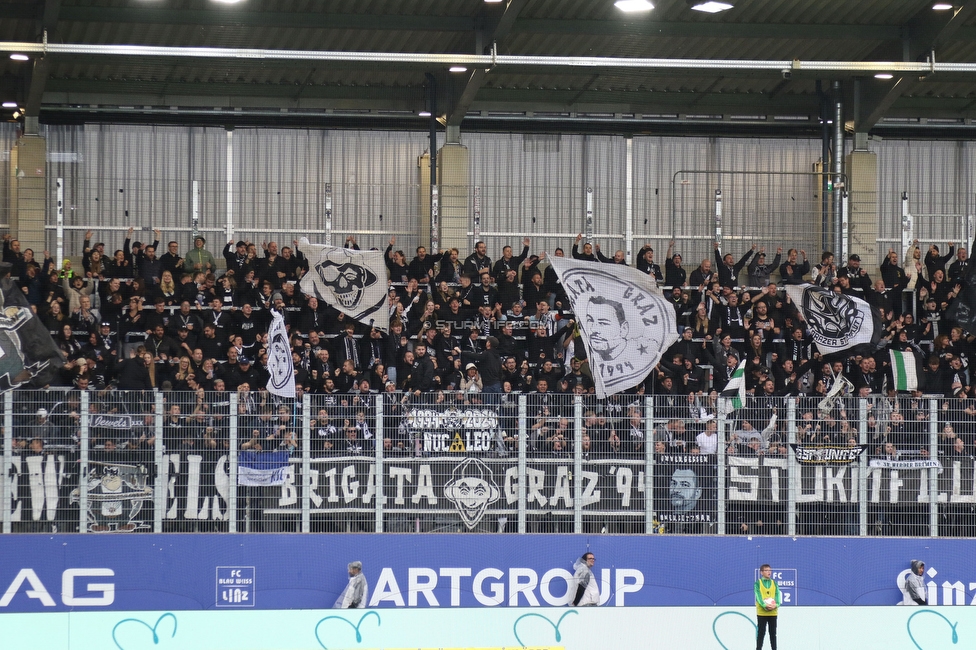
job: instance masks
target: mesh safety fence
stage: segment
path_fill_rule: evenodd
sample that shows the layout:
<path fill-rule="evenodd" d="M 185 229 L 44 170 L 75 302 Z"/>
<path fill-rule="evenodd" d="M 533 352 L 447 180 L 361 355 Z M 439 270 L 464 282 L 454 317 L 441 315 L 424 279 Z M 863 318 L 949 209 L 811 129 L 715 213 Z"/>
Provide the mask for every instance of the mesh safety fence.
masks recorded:
<path fill-rule="evenodd" d="M 3 395 L 2 532 L 417 532 L 901 536 L 976 536 L 973 441 L 976 436 L 976 401 L 925 396 L 809 398 L 749 397 L 737 411 L 715 397 L 616 395 L 601 401 L 589 395 L 540 392 L 525 394 L 440 391 L 421 394 L 367 391 L 303 395 L 297 400 L 277 400 L 263 392 L 87 391 L 13 391 Z"/>

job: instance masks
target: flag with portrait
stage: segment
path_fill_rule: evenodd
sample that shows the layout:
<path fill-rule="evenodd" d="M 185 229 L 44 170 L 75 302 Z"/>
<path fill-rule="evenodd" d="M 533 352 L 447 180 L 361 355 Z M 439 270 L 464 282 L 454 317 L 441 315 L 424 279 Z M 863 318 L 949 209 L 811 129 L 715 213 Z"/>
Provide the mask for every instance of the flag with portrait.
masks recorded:
<path fill-rule="evenodd" d="M 678 339 L 675 311 L 649 276 L 628 266 L 604 264 L 560 257 L 548 257 L 567 294 L 585 345 L 597 394 L 600 398 L 628 390 L 642 383 L 658 362 L 666 349 Z"/>
<path fill-rule="evenodd" d="M 301 248 L 309 261 L 310 270 L 300 281 L 301 292 L 314 297 L 357 321 L 385 332 L 389 330 L 389 310 L 387 306 L 387 272 L 383 252 L 375 250 L 364 251 L 310 243 L 304 237 L 301 241 Z"/>

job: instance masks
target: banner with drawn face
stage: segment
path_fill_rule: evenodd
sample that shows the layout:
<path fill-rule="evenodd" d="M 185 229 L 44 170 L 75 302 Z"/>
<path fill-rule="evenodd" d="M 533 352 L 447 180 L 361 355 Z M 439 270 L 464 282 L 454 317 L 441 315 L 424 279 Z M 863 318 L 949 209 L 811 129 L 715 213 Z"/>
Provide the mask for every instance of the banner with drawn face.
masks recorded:
<path fill-rule="evenodd" d="M 303 238 L 300 245 L 310 263 L 312 269 L 301 279 L 300 288 L 307 295 L 315 297 L 341 312 L 360 322 L 385 332 L 389 330 L 389 311 L 386 306 L 387 296 L 387 272 L 382 251 L 364 251 L 314 244 Z"/>

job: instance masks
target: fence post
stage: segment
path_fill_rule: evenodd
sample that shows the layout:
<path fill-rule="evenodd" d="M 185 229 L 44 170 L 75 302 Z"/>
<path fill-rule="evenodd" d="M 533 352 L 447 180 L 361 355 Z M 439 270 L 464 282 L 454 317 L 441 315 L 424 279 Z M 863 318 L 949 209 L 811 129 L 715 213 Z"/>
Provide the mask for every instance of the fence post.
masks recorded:
<path fill-rule="evenodd" d="M 377 394 L 376 409 L 375 458 L 375 532 L 382 533 L 384 529 L 384 507 L 385 499 L 383 490 L 384 474 L 383 440 L 385 435 L 384 428 L 384 393 Z"/>
<path fill-rule="evenodd" d="M 333 232 L 332 186 L 332 183 L 326 183 L 324 187 L 325 195 L 325 244 L 332 246 Z"/>
<path fill-rule="evenodd" d="M 789 452 L 787 457 L 788 487 L 787 533 L 791 536 L 796 536 L 796 485 L 799 481 L 798 465 L 795 454 Z M 796 436 L 797 432 L 796 419 L 796 406 L 797 398 L 788 398 L 787 403 L 787 442 L 791 445 L 797 443 Z"/>
<path fill-rule="evenodd" d="M 238 449 L 239 445 L 238 438 L 238 392 L 230 392 L 229 399 L 229 437 L 230 441 L 229 470 L 229 475 L 228 526 L 228 532 L 237 533 L 238 513 Z"/>
<path fill-rule="evenodd" d="M 841 193 L 841 243 L 842 245 L 841 260 L 847 260 L 850 247 L 849 238 L 849 194 L 846 186 Z"/>
<path fill-rule="evenodd" d="M 157 470 L 157 478 L 154 493 L 154 512 L 153 531 L 160 534 L 163 529 L 163 522 L 166 505 L 168 488 L 168 473 L 169 465 L 168 460 L 164 453 L 163 430 L 164 414 L 163 393 L 158 391 L 154 394 L 155 402 L 155 409 L 153 425 L 154 431 L 154 460 Z"/>
<path fill-rule="evenodd" d="M 527 531 L 527 493 L 526 484 L 527 462 L 527 398 L 525 394 L 520 394 L 518 400 L 518 481 L 517 485 L 518 507 L 518 533 L 524 535 Z"/>
<path fill-rule="evenodd" d="M 868 522 L 868 500 L 867 496 L 868 486 L 868 476 L 867 453 L 862 453 L 858 462 L 858 482 L 857 486 L 859 507 L 859 536 L 867 536 Z M 859 444 L 867 446 L 867 400 L 862 398 L 859 402 Z"/>
<path fill-rule="evenodd" d="M 582 466 L 582 450 L 581 441 L 583 404 L 581 396 L 575 394 L 574 399 L 574 471 L 573 484 L 574 488 L 573 505 L 573 529 L 575 534 L 582 534 L 582 493 L 583 489 Z"/>
<path fill-rule="evenodd" d="M 307 392 L 302 397 L 301 430 L 301 447 L 302 451 L 301 468 L 302 479 L 301 484 L 301 532 L 310 533 L 310 505 L 311 481 L 311 453 L 310 444 L 311 440 L 310 423 L 310 396 Z"/>
<path fill-rule="evenodd" d="M 726 446 L 726 429 L 728 422 L 727 418 L 728 398 L 720 398 L 718 402 L 718 433 L 716 480 L 717 517 L 718 535 L 725 535 L 725 468 L 726 456 L 725 452 Z"/>
<path fill-rule="evenodd" d="M 56 217 L 56 243 L 55 260 L 58 269 L 63 268 L 64 252 L 64 177 L 58 177 L 56 181 L 57 194 Z"/>
<path fill-rule="evenodd" d="M 938 537 L 938 468 L 932 467 L 928 469 L 929 515 L 930 537 Z M 938 412 L 939 401 L 935 399 L 929 399 L 929 458 L 933 460 L 938 459 L 938 447 L 937 440 L 939 431 Z"/>
<path fill-rule="evenodd" d="M 80 410 L 80 435 L 79 472 L 79 533 L 88 533 L 88 483 L 89 467 L 90 419 L 89 409 L 90 405 L 90 396 L 88 391 L 81 391 Z"/>
<path fill-rule="evenodd" d="M 913 222 L 912 216 L 910 212 L 909 205 L 908 193 L 904 190 L 901 196 L 902 218 L 902 250 L 898 253 L 901 255 L 907 254 L 908 249 L 912 242 Z M 909 263 L 909 260 L 903 260 L 904 263 Z"/>
<path fill-rule="evenodd" d="M 722 198 L 722 189 L 716 189 L 714 195 L 715 195 L 714 212 L 714 221 L 715 239 L 721 246 L 723 231 L 723 221 Z"/>
<path fill-rule="evenodd" d="M 13 391 L 7 391 L 4 395 L 3 458 L 2 475 L 0 479 L 2 483 L 2 534 L 8 534 L 12 532 L 11 518 L 12 494 L 12 487 L 10 482 L 13 459 Z"/>
<path fill-rule="evenodd" d="M 654 444 L 653 399 L 649 396 L 644 397 L 644 441 L 645 459 L 644 485 L 645 511 L 645 535 L 654 532 L 654 491 L 653 452 Z"/>

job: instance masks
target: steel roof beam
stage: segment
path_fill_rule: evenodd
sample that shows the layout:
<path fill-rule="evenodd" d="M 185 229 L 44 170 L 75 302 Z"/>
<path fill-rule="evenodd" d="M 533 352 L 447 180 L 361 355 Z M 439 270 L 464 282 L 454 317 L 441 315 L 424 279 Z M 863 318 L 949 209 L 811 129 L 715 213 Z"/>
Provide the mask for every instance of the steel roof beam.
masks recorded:
<path fill-rule="evenodd" d="M 447 118 L 446 125 L 451 126 L 459 126 L 482 88 L 487 78 L 489 71 L 485 66 L 478 66 L 471 72 L 467 82 L 454 104 L 453 109 Z M 529 0 L 507 0 L 503 11 L 489 36 L 485 40 L 496 44 L 508 36 L 514 26 L 519 14 Z"/>

